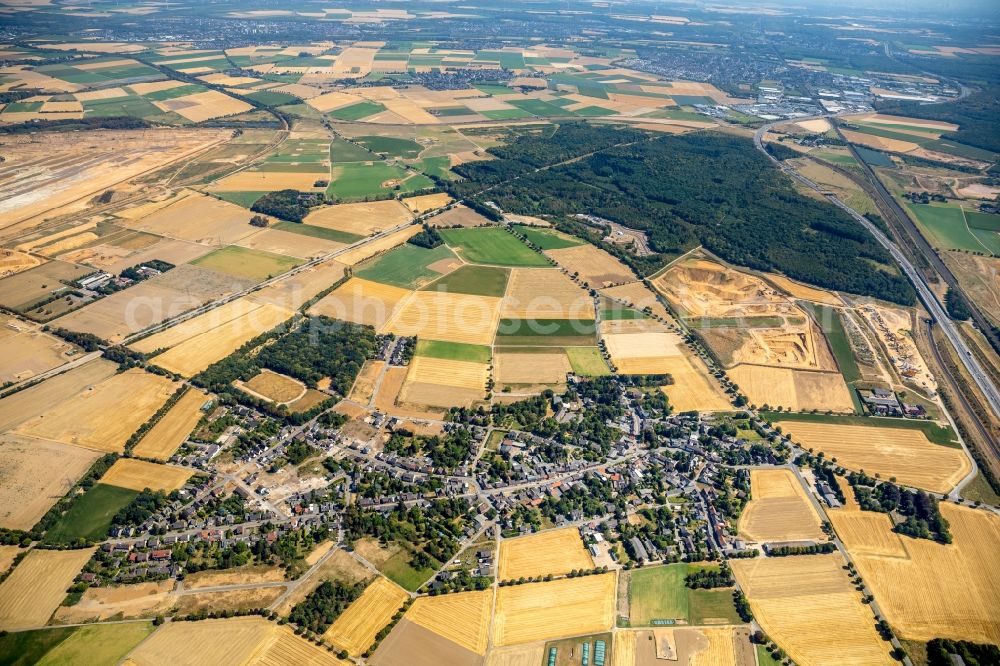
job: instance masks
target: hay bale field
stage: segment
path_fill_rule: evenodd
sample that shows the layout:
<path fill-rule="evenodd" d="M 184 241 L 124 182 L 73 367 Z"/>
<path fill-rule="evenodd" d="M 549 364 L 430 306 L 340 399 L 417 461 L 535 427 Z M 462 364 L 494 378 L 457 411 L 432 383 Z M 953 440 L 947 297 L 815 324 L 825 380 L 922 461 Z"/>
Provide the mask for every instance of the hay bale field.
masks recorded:
<path fill-rule="evenodd" d="M 890 645 L 876 633 L 873 612 L 861 602 L 861 594 L 855 590 L 843 568 L 844 559 L 838 554 L 773 558 L 761 558 L 729 561 L 733 572 L 747 596 L 755 618 L 772 640 L 785 650 L 795 662 L 804 666 L 822 666 L 835 663 L 840 664 L 890 665 L 897 663 L 889 655 Z"/>
<path fill-rule="evenodd" d="M 419 335 L 421 338 L 475 344 L 491 344 L 498 324 L 501 299 L 489 297 L 430 291 L 417 291 L 396 313 L 380 332 L 389 332 L 405 336 Z"/>
<path fill-rule="evenodd" d="M 887 620 L 901 638 L 924 641 L 939 637 L 993 644 L 1000 643 L 1000 618 L 995 610 L 1000 607 L 1000 589 L 997 585 L 996 572 L 1000 566 L 1000 518 L 987 511 L 943 503 L 939 506 L 943 515 L 949 522 L 954 542 L 945 545 L 924 539 L 912 539 L 891 532 L 891 522 L 885 514 L 838 509 L 829 513 L 831 521 L 855 562 L 859 572 L 870 587 Z"/>
<path fill-rule="evenodd" d="M 592 569 L 594 564 L 576 528 L 563 528 L 501 541 L 498 562 L 498 579 L 509 580 L 525 577 L 566 574 L 575 569 Z"/>
<path fill-rule="evenodd" d="M 66 595 L 66 590 L 92 555 L 95 548 L 75 550 L 32 550 L 0 585 L 0 630 L 10 631 L 44 626 Z"/>
<path fill-rule="evenodd" d="M 233 352 L 248 341 L 288 320 L 293 315 L 290 311 L 268 303 L 257 307 L 243 316 L 224 323 L 188 339 L 154 358 L 152 362 L 163 369 L 188 377 L 195 375 Z M 201 316 L 211 316 L 211 311 Z"/>
<path fill-rule="evenodd" d="M 412 292 L 406 289 L 354 277 L 317 302 L 309 311 L 309 315 L 320 315 L 360 324 L 370 325 L 378 329 L 384 326 L 395 314 Z"/>
<path fill-rule="evenodd" d="M 33 437 L 66 443 L 105 452 L 122 452 L 127 439 L 168 400 L 178 386 L 172 380 L 138 369 L 131 369 L 115 375 L 61 403 L 40 415 L 22 424 L 15 432 Z M 128 409 L 120 409 L 127 403 Z"/>
<path fill-rule="evenodd" d="M 0 435 L 0 528 L 28 530 L 79 480 L 98 456 L 97 452 L 61 443 L 20 437 L 8 433 Z"/>
<path fill-rule="evenodd" d="M 853 413 L 854 406 L 842 375 L 836 372 L 819 372 L 755 365 L 741 364 L 728 371 L 731 378 L 753 404 L 780 406 L 796 411 L 808 411 L 813 409 L 846 413 Z"/>
<path fill-rule="evenodd" d="M 565 352 L 558 350 L 544 349 L 549 353 L 518 353 L 502 351 L 496 354 L 496 381 L 501 386 L 508 384 L 532 385 L 545 384 L 557 384 L 565 382 L 567 373 L 573 372 L 573 368 Z"/>
<path fill-rule="evenodd" d="M 612 573 L 498 588 L 492 632 L 493 644 L 501 646 L 544 640 L 565 636 L 608 631 L 614 621 L 616 573 Z"/>
<path fill-rule="evenodd" d="M 310 212 L 303 221 L 305 224 L 343 232 L 363 237 L 394 227 L 412 220 L 411 212 L 407 207 L 395 200 L 350 203 L 319 207 Z M 435 198 L 443 196 L 447 198 L 447 194 L 427 195 Z"/>
<path fill-rule="evenodd" d="M 923 432 L 917 429 L 815 423 L 800 421 L 782 421 L 775 424 L 804 447 L 824 452 L 828 458 L 836 457 L 840 465 L 856 471 L 863 469 L 869 474 L 880 473 L 883 478 L 896 477 L 899 483 L 924 489 L 931 492 L 948 493 L 971 469 L 971 463 L 962 449 L 931 443 Z"/>
<path fill-rule="evenodd" d="M 549 250 L 544 253 L 572 274 L 576 273 L 590 286 L 595 288 L 612 286 L 635 281 L 635 275 L 630 269 L 611 255 L 591 244 L 586 243 L 573 247 Z"/>
<path fill-rule="evenodd" d="M 365 588 L 364 592 L 336 619 L 323 636 L 338 648 L 347 650 L 354 657 L 366 651 L 372 644 L 378 632 L 389 623 L 395 612 L 399 610 L 408 597 L 407 592 L 381 575 Z"/>
<path fill-rule="evenodd" d="M 168 493 L 181 488 L 192 474 L 191 470 L 184 468 L 148 462 L 132 458 L 119 458 L 100 480 L 102 483 L 124 488 L 141 491 L 147 488 Z"/>
<path fill-rule="evenodd" d="M 822 520 L 793 472 L 787 469 L 754 469 L 750 471 L 751 481 L 751 500 L 744 509 L 739 521 L 738 532 L 746 539 L 759 542 L 809 540 L 823 540 L 825 536 L 821 528 Z"/>
<path fill-rule="evenodd" d="M 466 592 L 430 597 L 419 597 L 403 617 L 410 621 L 432 631 L 457 644 L 480 655 L 484 655 L 487 649 L 490 618 L 493 600 L 493 589 L 480 591 Z"/>
<path fill-rule="evenodd" d="M 593 300 L 587 291 L 577 285 L 568 277 L 557 269 L 516 269 L 512 270 L 502 308 L 502 317 L 514 319 L 595 319 L 595 313 Z"/>
<path fill-rule="evenodd" d="M 154 426 L 146 433 L 132 451 L 136 456 L 164 460 L 168 459 L 173 453 L 187 438 L 204 414 L 201 409 L 209 399 L 208 395 L 201 390 L 192 388 L 188 390 Z"/>
<path fill-rule="evenodd" d="M 65 372 L 17 392 L 0 400 L 0 432 L 5 432 L 12 429 L 31 418 L 36 417 L 51 406 L 69 400 L 89 386 L 98 384 L 115 375 L 118 365 L 101 358 Z"/>

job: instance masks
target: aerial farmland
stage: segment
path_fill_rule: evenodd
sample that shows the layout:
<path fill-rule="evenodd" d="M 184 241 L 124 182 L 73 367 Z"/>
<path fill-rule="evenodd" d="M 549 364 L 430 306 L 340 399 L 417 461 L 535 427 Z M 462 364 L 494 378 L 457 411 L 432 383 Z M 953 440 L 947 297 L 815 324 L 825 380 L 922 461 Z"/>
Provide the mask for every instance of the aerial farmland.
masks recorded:
<path fill-rule="evenodd" d="M 846 7 L 661 3 L 374 4 L 126 3 L 0 0 L 5 32 L 0 41 L 0 664 L 323 666 L 758 666 L 999 664 L 1000 434 L 1000 235 L 996 19 L 975 0 L 959 0 L 948 14 L 919 2 L 900 12 Z"/>

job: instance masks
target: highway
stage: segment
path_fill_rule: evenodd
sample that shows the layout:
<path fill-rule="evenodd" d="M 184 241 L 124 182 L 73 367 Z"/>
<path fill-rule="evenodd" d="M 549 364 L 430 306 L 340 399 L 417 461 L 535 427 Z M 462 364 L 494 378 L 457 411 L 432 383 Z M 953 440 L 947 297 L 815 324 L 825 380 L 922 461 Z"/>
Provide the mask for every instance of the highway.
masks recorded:
<path fill-rule="evenodd" d="M 971 376 L 985 396 L 994 414 L 1000 417 L 1000 393 L 962 338 L 957 329 L 920 274 L 894 242 L 879 230 L 873 223 L 820 186 L 783 163 L 767 152 L 763 144 L 763 135 L 773 127 L 789 121 L 785 120 L 764 125 L 755 132 L 754 139 L 755 146 L 777 165 L 782 171 L 808 187 L 822 193 L 829 201 L 849 214 L 867 229 L 884 248 L 886 248 L 914 286 L 921 300 L 931 315 L 939 325 Z M 821 115 L 814 118 L 830 118 L 832 115 Z"/>

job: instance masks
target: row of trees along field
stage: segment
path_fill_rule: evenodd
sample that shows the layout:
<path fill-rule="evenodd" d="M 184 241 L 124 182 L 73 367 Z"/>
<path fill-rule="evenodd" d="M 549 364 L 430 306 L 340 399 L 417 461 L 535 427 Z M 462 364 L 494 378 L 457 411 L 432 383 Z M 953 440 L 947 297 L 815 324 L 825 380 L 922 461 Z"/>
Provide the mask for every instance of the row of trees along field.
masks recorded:
<path fill-rule="evenodd" d="M 559 227 L 596 241 L 593 230 L 570 216 L 577 214 L 595 215 L 646 232 L 650 247 L 658 256 L 640 258 L 629 254 L 627 259 L 640 274 L 652 273 L 667 260 L 700 244 L 729 262 L 759 270 L 781 272 L 793 278 L 827 288 L 873 296 L 908 305 L 915 303 L 915 294 L 906 279 L 886 267 L 892 264 L 889 254 L 849 215 L 828 203 L 799 194 L 788 179 L 748 139 L 715 133 L 641 138 L 637 131 L 602 127 L 581 128 L 574 124 L 563 126 L 551 136 L 522 135 L 504 148 L 491 149 L 497 160 L 468 163 L 454 169 L 468 180 L 449 185 L 453 195 L 492 201 L 508 212 L 555 216 Z M 567 142 L 586 137 L 588 153 L 573 161 Z M 554 166 L 539 171 L 541 161 Z"/>

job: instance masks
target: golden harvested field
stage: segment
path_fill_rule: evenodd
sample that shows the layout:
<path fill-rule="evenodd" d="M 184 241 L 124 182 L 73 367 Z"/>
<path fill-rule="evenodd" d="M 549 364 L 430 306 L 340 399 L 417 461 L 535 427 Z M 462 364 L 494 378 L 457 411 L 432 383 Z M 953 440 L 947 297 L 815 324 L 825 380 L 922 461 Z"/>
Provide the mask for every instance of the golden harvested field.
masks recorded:
<path fill-rule="evenodd" d="M 539 666 L 546 658 L 544 643 L 539 642 L 534 644 L 513 646 L 501 648 L 494 648 L 489 651 L 486 662 L 486 666 Z M 631 663 L 614 661 L 613 666 L 635 666 Z M 616 657 L 618 643 L 616 638 L 615 646 L 612 651 L 612 660 Z M 623 636 L 620 631 L 617 636 Z"/>
<path fill-rule="evenodd" d="M 26 322 L 4 314 L 0 314 L 0 384 L 14 383 L 29 379 L 69 361 L 73 358 L 66 353 L 80 351 L 77 347 L 40 330 L 36 324 Z"/>
<path fill-rule="evenodd" d="M 651 313 L 667 320 L 672 319 L 667 310 L 657 298 L 655 293 L 648 288 L 641 282 L 637 281 L 602 290 L 601 293 L 606 296 L 628 304 L 635 309 L 642 311 L 648 307 Z"/>
<path fill-rule="evenodd" d="M 358 374 L 349 394 L 348 399 L 361 404 L 368 404 L 373 395 L 377 380 L 381 374 L 386 365 L 385 361 L 379 360 L 367 360 L 363 365 L 361 370 Z"/>
<path fill-rule="evenodd" d="M 436 227 L 476 227 L 493 224 L 492 221 L 475 211 L 463 205 L 459 204 L 445 211 L 435 215 L 427 220 L 427 224 Z"/>
<path fill-rule="evenodd" d="M 351 655 L 356 656 L 366 651 L 374 641 L 376 634 L 389 623 L 392 617 L 408 597 L 407 592 L 397 585 L 380 575 L 364 591 L 334 622 L 324 634 L 324 638 L 340 649 L 346 649 Z"/>
<path fill-rule="evenodd" d="M 634 281 L 636 277 L 631 270 L 611 255 L 591 244 L 587 243 L 574 247 L 550 250 L 544 252 L 571 273 L 578 273 L 581 278 L 593 288 L 621 284 Z"/>
<path fill-rule="evenodd" d="M 415 196 L 402 199 L 401 202 L 415 214 L 421 214 L 425 212 L 443 207 L 449 204 L 452 200 L 448 193 L 441 193 Z"/>
<path fill-rule="evenodd" d="M 195 666 L 215 666 L 219 664 L 243 664 L 254 663 L 254 657 L 261 654 L 262 649 L 278 627 L 259 616 L 189 622 L 173 622 L 165 624 L 127 656 L 129 661 L 137 666 L 158 666 L 164 664 Z"/>
<path fill-rule="evenodd" d="M 797 411 L 817 410 L 851 413 L 854 409 L 847 386 L 839 373 L 810 371 L 745 364 L 741 364 L 729 370 L 730 377 L 753 404 L 785 407 Z"/>
<path fill-rule="evenodd" d="M 11 566 L 16 556 L 22 552 L 22 549 L 16 545 L 7 545 L 5 546 L 0 546 L 0 573 L 5 573 Z"/>
<path fill-rule="evenodd" d="M 189 190 L 184 190 L 176 196 L 152 206 L 145 205 L 134 211 L 122 211 L 119 216 L 127 218 L 125 225 L 130 228 L 154 233 L 172 238 L 214 246 L 232 244 L 257 232 L 258 228 L 248 225 L 248 211 L 240 206 Z"/>
<path fill-rule="evenodd" d="M 306 386 L 301 382 L 295 379 L 267 369 L 263 369 L 247 382 L 235 382 L 238 387 L 270 402 L 281 404 L 286 404 L 299 399 L 306 393 Z"/>
<path fill-rule="evenodd" d="M 209 191 L 216 192 L 238 192 L 242 191 L 263 192 L 268 192 L 286 189 L 295 189 L 301 191 L 312 191 L 318 189 L 313 185 L 318 179 L 323 178 L 323 174 L 303 172 L 273 172 L 244 170 L 225 177 L 215 182 L 210 186 Z"/>
<path fill-rule="evenodd" d="M 507 318 L 536 319 L 593 319 L 595 315 L 593 300 L 587 291 L 578 286 L 558 269 L 512 269 L 502 307 L 502 317 Z"/>
<path fill-rule="evenodd" d="M 549 530 L 535 534 L 501 541 L 498 562 L 498 579 L 509 580 L 525 577 L 566 574 L 575 569 L 591 569 L 594 565 L 577 529 L 572 527 L 563 529 Z"/>
<path fill-rule="evenodd" d="M 484 401 L 484 389 L 475 390 L 466 388 L 419 382 L 406 382 L 398 396 L 399 405 L 395 408 L 390 409 L 389 413 L 398 415 L 431 418 L 440 418 L 440 412 L 451 407 L 470 407 L 475 403 Z M 438 412 L 439 416 L 433 416 L 434 412 Z"/>
<path fill-rule="evenodd" d="M 568 357 L 563 351 L 557 349 L 555 353 L 515 353 L 501 352 L 497 353 L 495 361 L 496 365 L 495 373 L 497 383 L 502 386 L 506 384 L 555 384 L 565 382 L 567 373 L 573 372 Z"/>
<path fill-rule="evenodd" d="M 488 641 L 490 616 L 492 611 L 493 589 L 487 590 L 418 598 L 405 615 L 406 619 L 424 627 L 465 648 L 481 655 L 485 654 Z"/>
<path fill-rule="evenodd" d="M 417 356 L 412 359 L 408 367 L 407 382 L 434 384 L 474 390 L 484 393 L 487 377 L 488 365 L 479 363 L 421 356 Z"/>
<path fill-rule="evenodd" d="M 886 666 L 896 663 L 889 655 L 890 645 L 877 634 L 872 611 L 861 603 L 860 593 L 855 590 L 843 569 L 844 559 L 838 554 L 775 558 L 760 558 L 745 560 L 731 560 L 730 564 L 737 579 L 747 596 L 755 618 L 770 638 L 783 648 L 796 663 L 805 666 L 825 666 L 829 664 L 876 665 L 882 664 Z"/>
<path fill-rule="evenodd" d="M 40 414 L 52 405 L 68 400 L 89 386 L 97 384 L 114 375 L 118 365 L 103 359 L 97 359 L 22 390 L 0 400 L 0 432 L 10 430 L 25 421 Z"/>
<path fill-rule="evenodd" d="M 348 244 L 331 240 L 312 237 L 272 228 L 261 230 L 254 234 L 239 241 L 238 245 L 242 247 L 295 258 L 314 259 L 325 256 L 346 246 Z"/>
<path fill-rule="evenodd" d="M 887 620 L 902 638 L 924 641 L 937 637 L 997 644 L 1000 640 L 1000 619 L 996 611 L 1000 604 L 1000 590 L 996 575 L 1000 561 L 1000 518 L 989 512 L 941 502 L 940 510 L 949 523 L 954 543 L 945 545 L 927 540 L 904 537 L 891 532 L 891 523 L 885 514 L 838 510 L 830 512 L 831 522 L 851 554 L 861 575 L 872 590 Z"/>
<path fill-rule="evenodd" d="M 789 469 L 752 469 L 751 473 L 751 500 L 745 508 L 739 520 L 739 534 L 748 540 L 762 542 L 808 540 L 824 540 L 824 534 L 821 528 L 822 521 L 795 475 Z"/>
<path fill-rule="evenodd" d="M 345 252 L 337 256 L 337 261 L 347 266 L 353 266 L 379 253 L 384 252 L 404 242 L 421 231 L 421 227 L 417 225 L 412 225 L 398 231 Z"/>
<path fill-rule="evenodd" d="M 264 564 L 241 567 L 227 570 L 206 570 L 187 575 L 184 582 L 184 589 L 195 589 L 237 585 L 252 585 L 269 582 L 277 582 L 285 580 L 284 570 L 276 566 Z"/>
<path fill-rule="evenodd" d="M 609 630 L 614 620 L 616 573 L 611 573 L 498 588 L 492 632 L 494 644 L 501 646 L 530 642 L 565 636 L 600 632 Z"/>
<path fill-rule="evenodd" d="M 305 664 L 312 666 L 348 666 L 352 663 L 341 660 L 325 649 L 295 635 L 294 631 L 289 626 L 276 626 L 272 631 L 269 641 L 261 652 L 259 649 L 248 666 L 301 666 Z"/>
<path fill-rule="evenodd" d="M 141 491 L 147 488 L 168 493 L 181 488 L 192 474 L 191 470 L 183 468 L 148 462 L 132 458 L 119 458 L 99 481 L 103 483 L 125 488 Z"/>
<path fill-rule="evenodd" d="M 199 421 L 203 414 L 201 408 L 209 399 L 206 393 L 198 389 L 190 388 L 172 407 L 142 438 L 133 450 L 136 456 L 166 460 L 183 443 Z"/>
<path fill-rule="evenodd" d="M 805 447 L 825 452 L 827 457 L 836 457 L 840 465 L 856 471 L 863 468 L 868 474 L 880 473 L 883 478 L 896 477 L 899 483 L 941 493 L 948 493 L 971 469 L 971 463 L 962 449 L 948 447 L 931 443 L 921 431 L 913 429 L 866 426 L 840 425 L 787 421 L 777 423 L 783 431 Z"/>
<path fill-rule="evenodd" d="M 382 332 L 389 332 L 406 336 L 418 335 L 425 339 L 459 342 L 474 344 L 491 344 L 499 321 L 501 299 L 490 297 L 431 291 L 417 291 L 385 326 Z"/>
<path fill-rule="evenodd" d="M 148 354 L 160 349 L 168 349 L 208 332 L 217 327 L 245 316 L 259 308 L 259 304 L 247 298 L 240 298 L 213 309 L 200 315 L 185 320 L 180 323 L 128 345 L 137 351 Z"/>
<path fill-rule="evenodd" d="M 920 148 L 920 144 L 913 142 L 876 136 L 875 135 L 843 129 L 842 133 L 845 139 L 851 143 L 869 147 L 879 150 L 904 153 L 910 152 Z"/>
<path fill-rule="evenodd" d="M 304 220 L 305 224 L 366 236 L 394 227 L 412 220 L 412 215 L 406 207 L 396 200 L 386 200 L 384 201 L 340 204 L 315 208 Z"/>
<path fill-rule="evenodd" d="M 57 405 L 40 415 L 22 424 L 16 431 L 21 434 L 107 452 L 122 452 L 127 439 L 166 402 L 177 387 L 175 383 L 162 376 L 148 373 L 140 369 L 131 369 L 113 376 Z M 127 403 L 128 409 L 120 409 Z"/>
<path fill-rule="evenodd" d="M 62 443 L 20 437 L 8 433 L 0 435 L 0 528 L 30 530 L 38 521 L 83 475 L 98 456 L 96 452 Z"/>
<path fill-rule="evenodd" d="M 215 118 L 243 113 L 250 111 L 254 108 L 247 103 L 236 99 L 216 90 L 211 90 L 203 92 L 163 101 L 153 101 L 154 105 L 164 111 L 173 111 L 193 122 L 199 122 Z"/>
<path fill-rule="evenodd" d="M 154 358 L 152 362 L 156 365 L 170 371 L 189 377 L 194 375 L 227 356 L 248 341 L 288 320 L 293 314 L 289 311 L 271 304 L 264 304 L 236 319 L 226 322 L 186 340 Z M 211 317 L 212 311 L 196 318 Z M 165 333 L 170 334 L 169 328 Z"/>
<path fill-rule="evenodd" d="M 293 607 L 302 601 L 317 587 L 326 580 L 338 580 L 350 583 L 365 582 L 374 575 L 356 559 L 344 550 L 337 548 L 330 554 L 310 576 L 302 581 L 285 599 L 275 610 L 280 616 L 287 616 L 291 611 Z M 311 566 L 323 556 L 321 555 L 311 562 L 312 552 L 306 562 Z"/>
<path fill-rule="evenodd" d="M 49 618 L 66 596 L 66 590 L 94 552 L 94 548 L 75 550 L 32 550 L 0 585 L 0 630 L 10 631 L 44 626 Z"/>
<path fill-rule="evenodd" d="M 675 383 L 662 387 L 675 411 L 725 411 L 732 408 L 730 401 L 714 379 L 710 377 L 707 367 L 701 359 L 682 353 L 681 355 L 665 358 L 660 361 L 662 370 L 671 375 Z"/>
<path fill-rule="evenodd" d="M 776 285 L 780 289 L 793 297 L 839 307 L 843 302 L 835 293 L 806 285 L 796 282 L 784 276 L 772 273 L 767 275 L 767 279 Z"/>
<path fill-rule="evenodd" d="M 370 325 L 380 330 L 393 316 L 401 305 L 413 292 L 402 288 L 354 277 L 317 302 L 308 312 L 313 315 L 322 315 L 355 323 Z"/>

